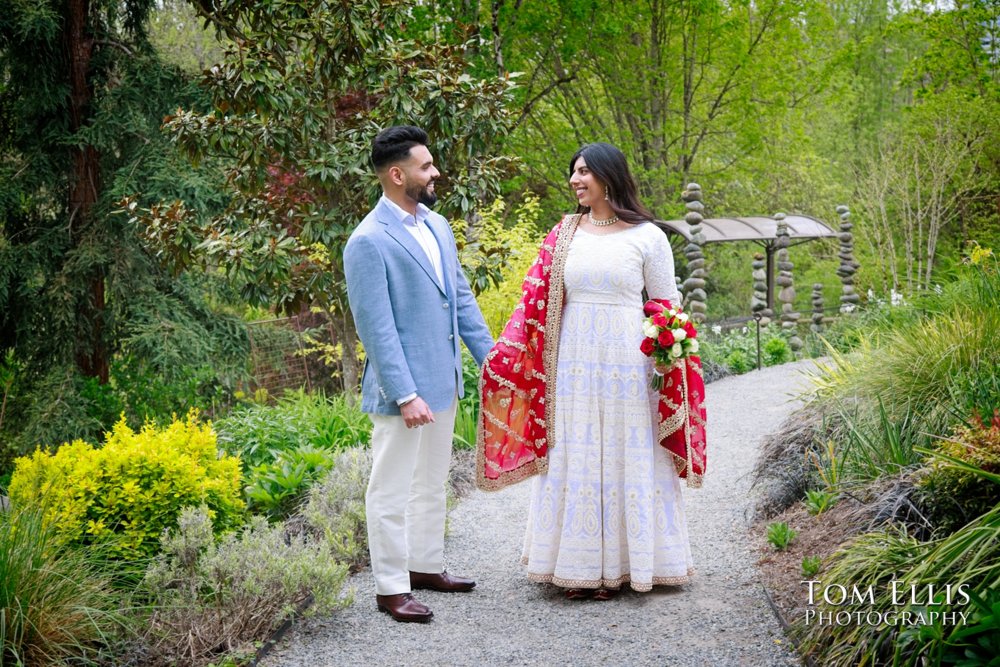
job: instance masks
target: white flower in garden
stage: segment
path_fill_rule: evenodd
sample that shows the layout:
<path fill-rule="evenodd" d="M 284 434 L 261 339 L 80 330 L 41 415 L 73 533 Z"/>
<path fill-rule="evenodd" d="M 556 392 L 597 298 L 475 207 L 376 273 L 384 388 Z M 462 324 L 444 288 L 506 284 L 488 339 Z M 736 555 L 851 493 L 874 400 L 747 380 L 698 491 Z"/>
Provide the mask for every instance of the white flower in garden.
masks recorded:
<path fill-rule="evenodd" d="M 685 330 L 681 328 L 678 328 L 673 330 L 674 339 L 679 342 L 683 340 L 688 336 Z"/>
<path fill-rule="evenodd" d="M 656 338 L 659 332 L 659 328 L 653 323 L 651 318 L 646 318 L 643 323 L 643 333 L 645 337 L 652 338 Z"/>
<path fill-rule="evenodd" d="M 722 329 L 721 325 L 713 325 L 711 328 L 712 333 L 716 335 L 721 335 L 722 333 Z"/>
<path fill-rule="evenodd" d="M 671 355 L 676 358 L 679 358 L 682 354 L 682 347 L 679 342 L 674 344 L 671 348 Z"/>

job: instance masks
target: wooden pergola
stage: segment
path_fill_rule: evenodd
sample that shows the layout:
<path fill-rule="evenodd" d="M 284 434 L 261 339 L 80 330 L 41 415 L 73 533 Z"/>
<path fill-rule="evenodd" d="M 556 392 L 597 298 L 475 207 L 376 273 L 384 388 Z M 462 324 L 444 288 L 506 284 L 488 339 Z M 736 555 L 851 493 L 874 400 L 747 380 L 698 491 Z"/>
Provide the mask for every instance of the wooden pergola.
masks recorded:
<path fill-rule="evenodd" d="M 726 242 L 747 241 L 763 246 L 766 256 L 767 308 L 774 313 L 774 257 L 777 250 L 777 222 L 774 218 L 765 216 L 702 219 L 701 223 L 702 244 Z M 839 233 L 822 221 L 810 216 L 789 214 L 784 217 L 790 241 L 789 245 L 795 245 L 822 238 L 836 238 Z M 654 222 L 668 234 L 678 234 L 690 243 L 694 240 L 690 225 L 684 220 L 658 220 Z"/>

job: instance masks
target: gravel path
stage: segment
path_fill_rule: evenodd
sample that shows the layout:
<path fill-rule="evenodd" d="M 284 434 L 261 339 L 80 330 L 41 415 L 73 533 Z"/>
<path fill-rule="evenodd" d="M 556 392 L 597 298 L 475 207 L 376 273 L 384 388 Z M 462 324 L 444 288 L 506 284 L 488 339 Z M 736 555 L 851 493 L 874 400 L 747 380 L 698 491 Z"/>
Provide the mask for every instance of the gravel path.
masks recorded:
<path fill-rule="evenodd" d="M 790 395 L 806 385 L 801 371 L 814 367 L 808 360 L 717 381 L 708 386 L 708 474 L 703 489 L 684 489 L 696 576 L 684 587 L 659 587 L 642 595 L 626 589 L 612 602 L 566 601 L 556 587 L 531 583 L 523 575 L 519 560 L 528 500 L 528 482 L 494 493 L 472 492 L 450 514 L 446 553 L 448 570 L 477 578 L 478 586 L 472 593 L 454 594 L 420 591 L 418 597 L 432 608 L 436 616 L 429 625 L 397 623 L 375 610 L 373 581 L 367 569 L 351 579 L 356 595 L 354 605 L 333 615 L 300 621 L 261 662 L 262 667 L 379 665 L 456 666 L 504 665 L 649 666 L 774 666 L 799 664 L 764 598 L 747 534 L 749 510 L 749 476 L 763 435 L 775 430 L 796 404 Z"/>

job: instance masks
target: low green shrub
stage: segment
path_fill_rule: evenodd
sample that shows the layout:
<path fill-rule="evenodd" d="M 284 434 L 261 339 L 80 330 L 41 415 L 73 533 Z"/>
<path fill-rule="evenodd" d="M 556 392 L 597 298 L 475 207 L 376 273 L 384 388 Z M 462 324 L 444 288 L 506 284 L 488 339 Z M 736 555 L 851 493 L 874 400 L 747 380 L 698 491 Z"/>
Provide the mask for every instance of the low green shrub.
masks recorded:
<path fill-rule="evenodd" d="M 480 377 L 480 369 L 468 351 L 463 348 L 463 373 L 464 397 L 460 399 L 457 407 L 454 431 L 454 443 L 458 448 L 467 449 L 473 449 L 476 444 L 478 421 L 480 402 L 478 385 Z"/>
<path fill-rule="evenodd" d="M 724 362 L 733 374 L 743 374 L 755 368 L 755 364 L 750 359 L 749 355 L 742 350 L 734 350 L 725 358 Z"/>
<path fill-rule="evenodd" d="M 240 531 L 228 534 L 215 542 L 209 509 L 188 507 L 182 511 L 176 528 L 162 538 L 162 552 L 148 570 L 142 587 L 152 604 L 145 637 L 145 664 L 182 667 L 206 664 L 210 660 L 225 659 L 226 654 L 253 654 L 254 643 L 266 639 L 281 622 L 300 609 L 308 598 L 313 604 L 305 614 L 325 613 L 350 603 L 350 597 L 340 596 L 349 569 L 331 558 L 325 542 L 289 534 L 284 525 L 269 525 L 263 517 L 253 517 Z"/>
<path fill-rule="evenodd" d="M 822 561 L 819 556 L 804 556 L 801 563 L 801 570 L 803 577 L 810 579 L 816 576 L 821 569 Z"/>
<path fill-rule="evenodd" d="M 251 481 L 245 489 L 251 510 L 261 511 L 274 518 L 289 516 L 295 509 L 308 489 L 323 473 L 331 468 L 334 462 L 335 452 L 306 444 L 292 450 L 278 452 L 274 461 L 255 466 L 249 475 Z"/>
<path fill-rule="evenodd" d="M 944 532 L 951 532 L 988 511 L 1000 502 L 1000 486 L 979 475 L 932 458 L 927 473 L 921 477 L 920 485 L 927 497 L 926 508 L 936 526 Z M 977 416 L 971 423 L 956 427 L 951 438 L 939 440 L 936 451 L 990 473 L 1000 474 L 1000 413 L 995 413 L 990 422 L 985 422 Z"/>
<path fill-rule="evenodd" d="M 331 451 L 366 443 L 370 440 L 371 422 L 358 405 L 352 405 L 344 396 L 328 397 L 321 393 L 312 394 L 302 391 L 289 391 L 273 405 L 246 404 L 236 407 L 225 418 L 214 421 L 213 425 L 217 432 L 220 444 L 227 453 L 239 456 L 247 470 L 261 464 L 274 462 L 280 452 L 291 451 L 307 445 Z"/>
<path fill-rule="evenodd" d="M 805 503 L 808 513 L 814 516 L 820 514 L 829 509 L 835 504 L 838 498 L 837 494 L 828 490 L 812 490 L 807 490 Z"/>
<path fill-rule="evenodd" d="M 767 525 L 767 539 L 776 550 L 781 551 L 785 550 L 791 542 L 796 537 L 797 532 L 789 527 L 787 523 L 783 522 L 776 522 Z"/>
<path fill-rule="evenodd" d="M 54 454 L 38 448 L 33 455 L 17 459 L 9 490 L 11 503 L 16 508 L 40 507 L 65 544 L 100 544 L 109 557 L 130 560 L 153 555 L 158 548 L 161 532 L 174 525 L 183 507 L 204 503 L 211 513 L 218 533 L 233 528 L 243 520 L 244 504 L 240 494 L 241 477 L 238 459 L 220 454 L 212 427 L 200 423 L 193 410 L 184 421 L 176 420 L 163 430 L 148 423 L 136 434 L 122 419 L 113 429 L 99 448 L 80 440 L 62 445 Z"/>
<path fill-rule="evenodd" d="M 785 339 L 780 337 L 773 337 L 768 340 L 762 346 L 763 365 L 768 366 L 780 365 L 789 361 L 792 359 L 792 351 L 789 345 Z"/>
<path fill-rule="evenodd" d="M 46 522 L 37 508 L 13 512 L 0 511 L 0 664 L 32 665 L 80 664 L 94 659 L 102 652 L 107 638 L 122 628 L 122 618 L 117 614 L 118 602 L 108 579 L 103 573 L 99 561 L 86 551 L 62 548 L 55 526 Z"/>
<path fill-rule="evenodd" d="M 365 516 L 365 497 L 372 461 L 371 449 L 366 448 L 353 448 L 338 453 L 331 469 L 322 480 L 310 488 L 302 513 L 308 525 L 325 539 L 335 559 L 357 570 L 367 564 L 369 559 Z"/>

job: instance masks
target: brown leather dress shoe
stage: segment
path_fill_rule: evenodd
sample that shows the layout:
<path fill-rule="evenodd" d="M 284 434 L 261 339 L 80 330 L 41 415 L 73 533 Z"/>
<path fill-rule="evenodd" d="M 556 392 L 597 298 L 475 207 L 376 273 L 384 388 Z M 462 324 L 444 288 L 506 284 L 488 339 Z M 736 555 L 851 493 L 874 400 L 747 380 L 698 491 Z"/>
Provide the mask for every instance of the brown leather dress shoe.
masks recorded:
<path fill-rule="evenodd" d="M 416 600 L 411 593 L 403 593 L 394 595 L 376 595 L 377 607 L 379 611 L 390 614 L 397 621 L 427 623 L 433 618 L 433 612 L 425 605 Z"/>
<path fill-rule="evenodd" d="M 414 572 L 410 571 L 410 581 L 412 589 L 428 589 L 443 592 L 464 592 L 472 590 L 476 585 L 474 580 L 451 575 L 445 571 L 439 574 Z"/>

